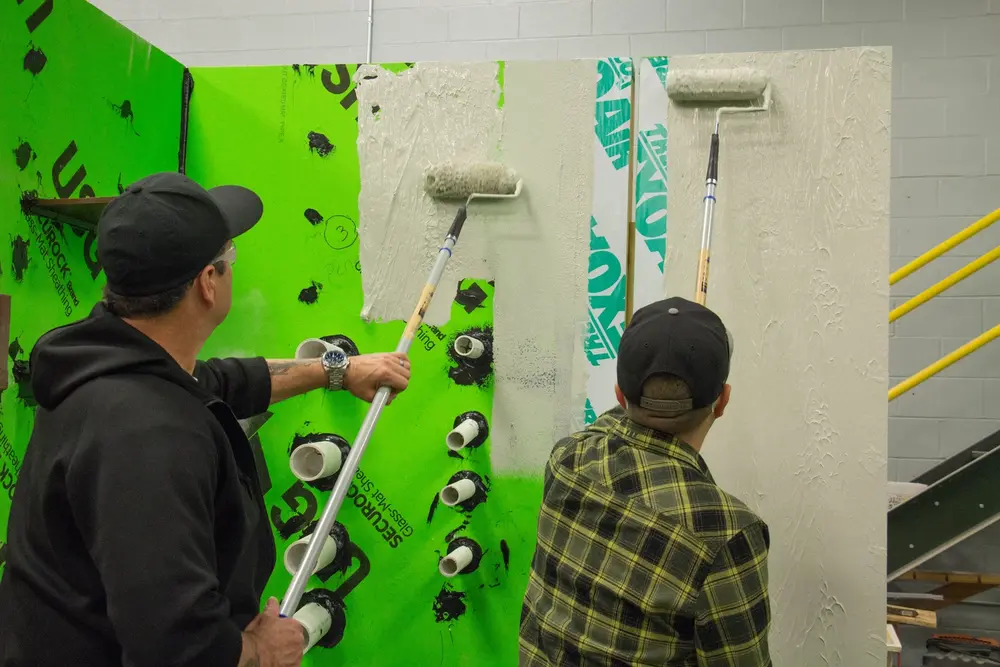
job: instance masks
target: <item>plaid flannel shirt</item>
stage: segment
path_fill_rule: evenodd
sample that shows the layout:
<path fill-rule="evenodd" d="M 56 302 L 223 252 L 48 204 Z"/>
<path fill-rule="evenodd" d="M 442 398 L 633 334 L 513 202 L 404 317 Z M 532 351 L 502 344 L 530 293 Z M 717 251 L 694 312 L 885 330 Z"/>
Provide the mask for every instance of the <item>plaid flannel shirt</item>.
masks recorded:
<path fill-rule="evenodd" d="M 767 637 L 770 621 L 766 559 L 770 540 L 766 524 L 741 502 L 717 487 L 702 457 L 687 444 L 634 423 L 618 408 L 606 413 L 585 430 L 563 439 L 554 447 L 546 469 L 537 545 L 520 621 L 520 667 L 611 666 L 770 667 Z"/>

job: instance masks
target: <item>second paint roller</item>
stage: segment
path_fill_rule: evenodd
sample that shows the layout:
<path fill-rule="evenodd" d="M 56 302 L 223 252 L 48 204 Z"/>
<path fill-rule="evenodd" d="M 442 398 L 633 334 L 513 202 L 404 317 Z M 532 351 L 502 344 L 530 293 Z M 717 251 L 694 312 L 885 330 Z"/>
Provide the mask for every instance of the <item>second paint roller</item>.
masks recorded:
<path fill-rule="evenodd" d="M 711 139 L 704 202 L 704 213 L 700 256 L 695 298 L 697 303 L 704 305 L 707 297 L 711 239 L 718 171 L 721 116 L 727 114 L 768 111 L 772 102 L 771 84 L 767 74 L 759 70 L 743 68 L 709 70 L 669 70 L 667 81 L 667 94 L 674 102 L 690 104 L 720 104 L 761 100 L 760 105 L 748 106 L 723 106 L 717 110 L 715 129 Z"/>
<path fill-rule="evenodd" d="M 512 169 L 497 163 L 447 163 L 431 167 L 425 173 L 424 191 L 433 198 L 444 201 L 463 201 L 445 238 L 417 304 L 405 328 L 395 351 L 404 353 L 408 351 L 429 305 L 466 220 L 469 205 L 476 200 L 510 200 L 521 195 L 522 181 Z M 387 403 L 390 393 L 390 387 L 381 387 L 376 393 L 347 457 L 313 534 L 324 537 L 309 542 L 282 602 L 280 611 L 285 617 L 295 613 L 309 578 L 318 561 L 336 517 L 342 505 L 379 417 Z"/>

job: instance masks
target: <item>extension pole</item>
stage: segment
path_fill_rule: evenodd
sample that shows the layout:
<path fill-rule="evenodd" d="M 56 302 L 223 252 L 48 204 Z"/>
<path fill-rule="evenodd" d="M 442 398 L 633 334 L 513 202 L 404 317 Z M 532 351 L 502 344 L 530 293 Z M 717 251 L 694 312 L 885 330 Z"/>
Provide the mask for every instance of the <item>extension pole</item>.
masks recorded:
<path fill-rule="evenodd" d="M 298 569 L 293 576 L 280 608 L 281 616 L 291 617 L 295 612 L 324 545 L 329 536 L 336 517 L 342 505 L 374 429 L 391 392 L 390 386 L 382 386 L 377 391 L 336 481 L 329 500 L 313 533 L 314 539 L 309 540 L 309 546 Z M 434 265 L 415 309 L 396 348 L 396 352 L 407 353 L 419 328 L 459 236 L 467 214 L 467 206 L 461 206 L 455 219 L 438 254 Z"/>
<path fill-rule="evenodd" d="M 715 192 L 718 180 L 719 134 L 719 122 L 717 118 L 716 130 L 711 139 L 709 161 L 706 179 L 706 194 L 704 198 L 704 210 L 703 225 L 695 299 L 698 304 L 705 305 L 707 299 L 708 281 L 712 227 L 714 216 L 714 206 L 716 201 Z"/>

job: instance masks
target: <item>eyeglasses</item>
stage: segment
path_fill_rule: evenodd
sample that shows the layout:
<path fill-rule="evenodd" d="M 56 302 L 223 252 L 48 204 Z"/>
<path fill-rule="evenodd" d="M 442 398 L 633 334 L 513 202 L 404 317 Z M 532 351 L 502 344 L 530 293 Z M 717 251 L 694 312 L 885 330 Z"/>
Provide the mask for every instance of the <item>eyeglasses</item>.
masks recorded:
<path fill-rule="evenodd" d="M 225 251 L 216 258 L 213 263 L 220 261 L 226 262 L 231 266 L 235 264 L 236 258 L 236 246 L 231 241 Z"/>

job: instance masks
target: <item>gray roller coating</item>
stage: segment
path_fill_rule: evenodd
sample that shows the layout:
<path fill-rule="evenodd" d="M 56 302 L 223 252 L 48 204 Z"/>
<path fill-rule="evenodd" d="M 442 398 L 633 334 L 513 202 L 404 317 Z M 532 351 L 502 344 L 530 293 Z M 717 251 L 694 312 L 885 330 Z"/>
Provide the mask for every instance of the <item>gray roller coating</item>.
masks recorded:
<path fill-rule="evenodd" d="M 701 70 L 670 70 L 667 79 L 667 91 L 670 98 L 680 102 L 709 102 L 750 101 L 761 97 L 768 83 L 768 78 L 765 72 L 758 70 L 743 68 L 733 69 Z"/>
<path fill-rule="evenodd" d="M 458 200 L 467 199 L 470 195 L 478 193 L 485 194 L 507 195 L 514 194 L 518 179 L 516 172 L 503 164 L 495 163 L 469 163 L 465 164 L 446 163 L 433 166 L 426 170 L 424 189 L 429 196 L 443 200 Z"/>

